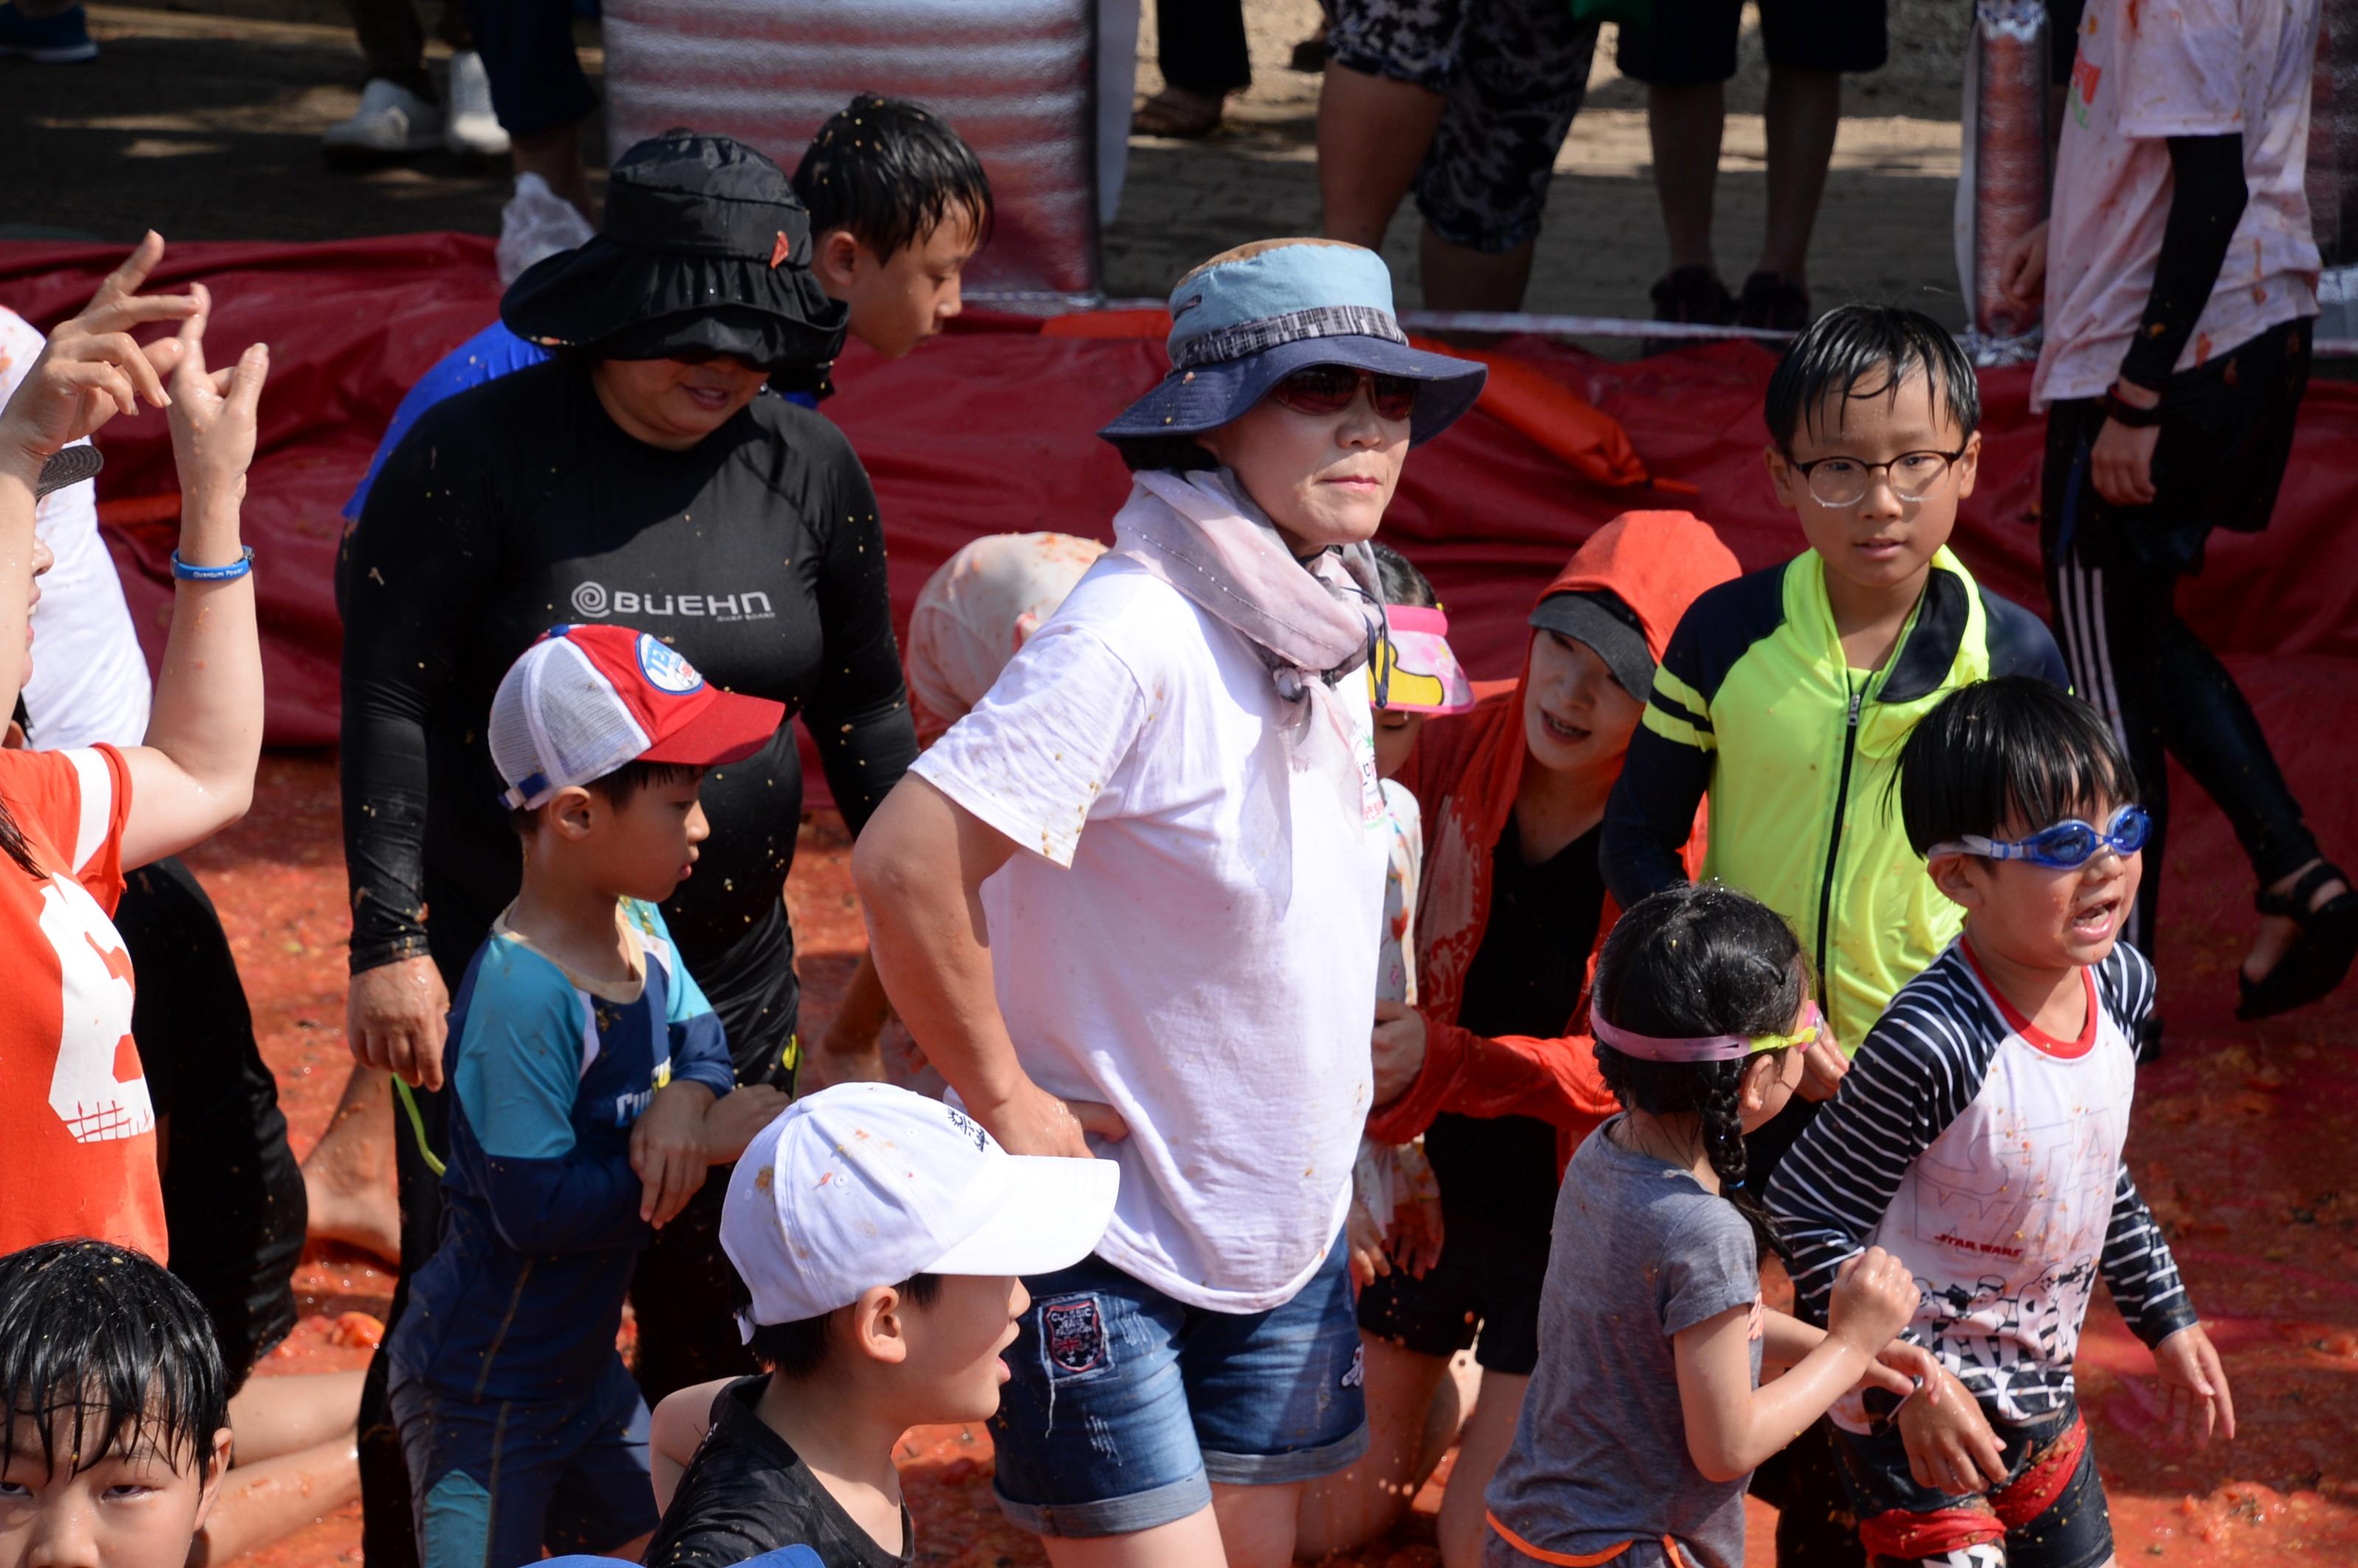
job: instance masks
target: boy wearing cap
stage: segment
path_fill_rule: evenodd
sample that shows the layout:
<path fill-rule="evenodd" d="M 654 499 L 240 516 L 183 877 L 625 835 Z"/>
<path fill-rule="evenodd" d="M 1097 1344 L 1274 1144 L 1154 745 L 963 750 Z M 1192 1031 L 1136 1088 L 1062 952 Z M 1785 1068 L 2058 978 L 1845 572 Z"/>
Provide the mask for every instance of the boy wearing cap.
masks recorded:
<path fill-rule="evenodd" d="M 767 1374 L 683 1390 L 665 1401 L 657 1431 L 710 1423 L 672 1496 L 644 1560 L 653 1568 L 720 1568 L 784 1546 L 808 1545 L 827 1568 L 894 1568 L 913 1561 L 914 1539 L 893 1455 L 900 1435 L 914 1424 L 983 1421 L 996 1412 L 1009 1370 L 1002 1359 L 1031 1302 L 1020 1277 L 1069 1267 L 1094 1249 L 1112 1214 L 1120 1172 L 1112 1164 L 1011 1156 L 962 1110 L 892 1086 L 843 1084 L 800 1100 L 753 1139 L 730 1180 L 719 1233 L 741 1282 L 740 1331 Z"/>
<path fill-rule="evenodd" d="M 620 626 L 558 626 L 515 661 L 495 696 L 487 738 L 525 852 L 523 886 L 468 968 L 450 1013 L 444 1067 L 453 1087 L 439 1247 L 411 1284 L 409 1306 L 389 1340 L 391 1404 L 407 1460 L 423 1568 L 469 1568 L 535 1560 L 545 1548 L 634 1552 L 656 1520 L 647 1481 L 647 1411 L 613 1344 L 638 1251 L 702 1184 L 706 1166 L 730 1161 L 784 1098 L 768 1087 L 736 1090 L 720 1022 L 676 954 L 657 906 L 691 871 L 707 828 L 697 794 L 704 771 L 758 751 L 781 722 L 779 704 L 719 691 L 664 643 Z"/>

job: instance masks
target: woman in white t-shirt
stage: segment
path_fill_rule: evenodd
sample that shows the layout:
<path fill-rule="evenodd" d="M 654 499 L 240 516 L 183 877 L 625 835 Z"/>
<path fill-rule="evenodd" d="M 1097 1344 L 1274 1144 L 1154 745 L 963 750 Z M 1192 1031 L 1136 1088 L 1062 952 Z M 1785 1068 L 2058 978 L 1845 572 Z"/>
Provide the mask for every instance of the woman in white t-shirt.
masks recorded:
<path fill-rule="evenodd" d="M 1392 313 L 1389 273 L 1373 252 L 1293 239 L 1246 245 L 1190 272 L 1172 295 L 1171 373 L 1106 429 L 1137 476 L 1114 543 L 969 714 L 923 757 L 863 833 L 853 858 L 878 966 L 897 1010 L 963 1102 L 1011 1151 L 1114 1159 L 1124 1170 L 1116 1217 L 1094 1259 L 1027 1283 L 1034 1302 L 1007 1357 L 1013 1375 L 996 1422 L 999 1498 L 1011 1518 L 1044 1536 L 1055 1564 L 1287 1563 L 1303 1484 L 1349 1465 L 1367 1444 L 1341 1230 L 1370 1087 L 1369 1041 L 1387 851 L 1363 667 L 1384 626 L 1368 541 L 1377 530 L 1410 447 L 1444 430 L 1478 394 L 1480 367 L 1409 348 Z"/>

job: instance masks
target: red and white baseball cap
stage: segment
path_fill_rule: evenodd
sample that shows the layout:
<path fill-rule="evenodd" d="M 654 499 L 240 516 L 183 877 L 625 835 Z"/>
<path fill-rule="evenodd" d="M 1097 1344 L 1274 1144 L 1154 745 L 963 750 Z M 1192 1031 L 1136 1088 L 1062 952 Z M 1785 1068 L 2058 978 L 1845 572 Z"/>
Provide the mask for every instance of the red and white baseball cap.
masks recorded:
<path fill-rule="evenodd" d="M 600 779 L 637 760 L 710 767 L 742 760 L 766 746 L 785 719 L 784 704 L 713 688 L 682 655 L 650 635 L 616 624 L 557 625 L 516 659 L 498 687 L 490 717 L 489 741 L 494 763 L 507 786 L 501 798 L 512 810 L 536 807 L 561 789 Z"/>

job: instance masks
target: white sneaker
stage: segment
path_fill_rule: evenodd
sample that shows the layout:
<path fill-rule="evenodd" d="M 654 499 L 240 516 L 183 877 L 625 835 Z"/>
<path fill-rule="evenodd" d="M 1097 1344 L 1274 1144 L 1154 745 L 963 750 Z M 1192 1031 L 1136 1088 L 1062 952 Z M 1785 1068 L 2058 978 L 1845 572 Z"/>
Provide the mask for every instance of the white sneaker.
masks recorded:
<path fill-rule="evenodd" d="M 493 158 L 507 156 L 512 140 L 496 117 L 486 70 L 479 53 L 471 50 L 455 53 L 450 62 L 446 91 L 446 111 L 442 134 L 445 146 L 450 153 L 463 157 Z"/>
<path fill-rule="evenodd" d="M 331 152 L 379 155 L 406 155 L 430 150 L 441 141 L 444 116 L 441 109 L 388 79 L 371 79 L 364 87 L 359 109 L 354 117 L 330 127 L 322 135 L 323 147 Z"/>

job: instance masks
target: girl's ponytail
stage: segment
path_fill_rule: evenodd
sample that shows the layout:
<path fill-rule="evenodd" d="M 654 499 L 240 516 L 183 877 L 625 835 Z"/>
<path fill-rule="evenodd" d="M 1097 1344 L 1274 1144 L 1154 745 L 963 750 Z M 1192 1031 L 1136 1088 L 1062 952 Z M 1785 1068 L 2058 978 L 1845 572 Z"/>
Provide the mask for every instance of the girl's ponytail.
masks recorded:
<path fill-rule="evenodd" d="M 1611 1022 L 1632 1033 L 1667 1038 L 1777 1033 L 1788 1029 L 1808 996 L 1807 969 L 1798 942 L 1784 921 L 1758 901 L 1720 883 L 1669 887 L 1637 903 L 1617 921 L 1599 957 L 1591 1003 Z M 1686 1064 L 1639 1059 L 1599 1043 L 1595 1052 L 1600 1072 L 1625 1108 L 1657 1115 L 1695 1114 L 1706 1155 L 1725 1196 L 1751 1225 L 1763 1254 L 1785 1255 L 1783 1242 L 1760 1194 L 1751 1189 L 1740 1117 L 1739 1087 L 1750 1059 Z"/>

